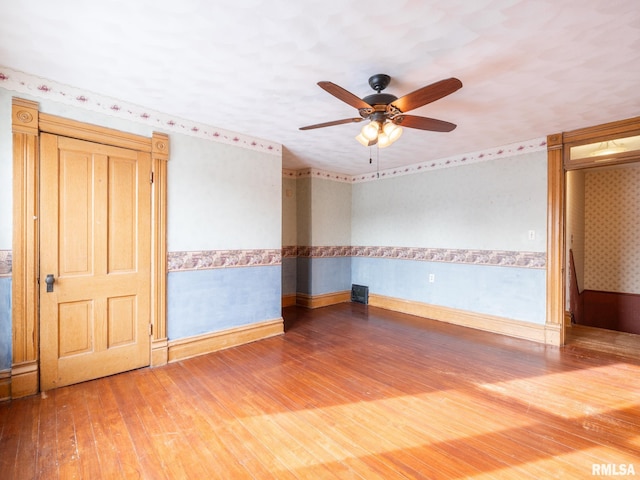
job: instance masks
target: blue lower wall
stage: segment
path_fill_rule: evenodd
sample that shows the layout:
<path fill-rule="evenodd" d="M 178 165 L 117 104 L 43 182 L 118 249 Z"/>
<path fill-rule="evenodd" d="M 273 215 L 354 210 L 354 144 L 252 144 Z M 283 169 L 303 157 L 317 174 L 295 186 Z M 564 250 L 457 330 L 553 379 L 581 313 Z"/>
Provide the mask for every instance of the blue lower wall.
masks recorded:
<path fill-rule="evenodd" d="M 297 262 L 297 292 L 310 295 L 319 295 L 344 291 L 349 291 L 351 288 L 351 257 L 298 257 Z"/>
<path fill-rule="evenodd" d="M 281 266 L 265 266 L 263 267 L 232 268 L 175 272 L 169 272 L 167 286 L 167 326 L 169 339 L 176 339 L 279 318 L 281 317 Z M 0 370 L 11 369 L 12 330 L 11 325 L 11 277 L 0 277 Z"/>
<path fill-rule="evenodd" d="M 11 298 L 11 277 L 0 277 L 0 370 L 10 369 L 12 361 L 12 337 Z"/>
<path fill-rule="evenodd" d="M 294 257 L 282 258 L 282 295 L 293 295 L 297 293 L 296 286 L 297 288 L 297 258 Z"/>
<path fill-rule="evenodd" d="M 544 325 L 546 316 L 546 271 L 541 269 L 440 262 L 432 262 L 384 258 L 356 257 L 298 257 L 296 266 L 297 274 L 296 292 L 311 295 L 319 295 L 350 290 L 352 284 L 367 285 L 370 293 L 406 300 L 441 306 Z M 429 283 L 429 274 L 435 275 L 435 282 Z"/>
<path fill-rule="evenodd" d="M 453 263 L 358 257 L 352 257 L 352 283 L 369 286 L 369 293 L 458 309 L 540 324 L 544 324 L 546 315 L 546 273 L 545 269 L 521 268 Z M 435 282 L 429 283 L 429 274 L 435 275 Z"/>
<path fill-rule="evenodd" d="M 258 266 L 169 272 L 167 287 L 167 318 L 168 338 L 172 340 L 226 329 L 258 322 L 281 318 L 282 272 L 279 266 Z"/>
<path fill-rule="evenodd" d="M 299 258 L 284 259 L 281 266 L 244 267 L 176 272 L 169 273 L 167 288 L 167 310 L 168 338 L 173 340 L 278 318 L 281 316 L 281 295 L 297 293 L 319 295 L 350 290 L 352 284 L 368 285 L 370 293 L 535 323 L 544 325 L 546 312 L 546 277 L 544 269 L 520 268 L 361 257 Z M 0 370 L 11 368 L 11 277 L 1 277 L 0 282 Z M 428 283 L 429 274 L 435 275 L 435 283 Z"/>

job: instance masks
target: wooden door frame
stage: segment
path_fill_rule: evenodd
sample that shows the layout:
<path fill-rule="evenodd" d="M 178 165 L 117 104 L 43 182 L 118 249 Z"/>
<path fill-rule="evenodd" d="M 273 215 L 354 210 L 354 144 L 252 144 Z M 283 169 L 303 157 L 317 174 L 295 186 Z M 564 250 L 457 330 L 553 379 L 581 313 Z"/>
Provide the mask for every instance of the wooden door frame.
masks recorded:
<path fill-rule="evenodd" d="M 167 198 L 167 162 L 169 158 L 169 138 L 167 134 L 154 132 L 150 138 L 67 119 L 39 112 L 39 103 L 14 97 L 12 103 L 13 159 L 13 230 L 12 263 L 12 364 L 10 380 L 10 398 L 16 398 L 39 393 L 39 291 L 38 284 L 39 262 L 39 134 L 45 132 L 150 153 L 152 169 L 151 210 L 151 316 L 152 332 L 150 358 L 150 365 L 154 366 L 166 364 L 168 360 L 168 347 L 166 321 L 166 287 L 167 267 L 166 232 Z"/>
<path fill-rule="evenodd" d="M 592 165 L 579 161 L 573 166 L 570 157 L 570 148 L 575 146 L 621 138 L 640 134 L 640 116 L 628 119 L 550 135 L 547 138 L 548 164 L 548 198 L 547 221 L 547 289 L 546 320 L 547 326 L 557 332 L 558 336 L 553 343 L 560 345 L 565 344 L 565 329 L 570 326 L 570 314 L 566 310 L 566 281 L 565 256 L 566 241 L 565 237 L 566 225 L 566 172 L 573 169 L 595 166 L 596 159 Z M 607 162 L 610 165 L 639 161 L 638 155 L 629 154 Z"/>

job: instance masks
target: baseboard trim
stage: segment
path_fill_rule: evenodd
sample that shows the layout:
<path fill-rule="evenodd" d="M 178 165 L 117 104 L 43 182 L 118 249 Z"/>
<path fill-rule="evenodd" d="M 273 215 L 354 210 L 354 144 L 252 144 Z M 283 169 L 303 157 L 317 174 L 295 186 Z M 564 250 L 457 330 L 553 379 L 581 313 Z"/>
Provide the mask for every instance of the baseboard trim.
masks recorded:
<path fill-rule="evenodd" d="M 7 401 L 11 399 L 11 372 L 10 368 L 5 370 L 0 370 L 0 402 Z"/>
<path fill-rule="evenodd" d="M 282 318 L 276 319 L 233 328 L 217 332 L 174 340 L 168 342 L 168 362 L 170 363 L 236 346 L 282 334 L 284 333 L 284 322 Z"/>
<path fill-rule="evenodd" d="M 297 295 L 295 294 L 291 294 L 287 295 L 283 295 L 282 297 L 281 304 L 283 308 L 286 307 L 295 306 L 297 301 Z"/>
<path fill-rule="evenodd" d="M 168 340 L 166 338 L 162 339 L 152 340 L 151 345 L 151 353 L 150 366 L 154 367 L 159 366 L 166 365 L 168 362 Z"/>
<path fill-rule="evenodd" d="M 313 309 L 351 301 L 351 291 L 342 291 L 319 295 L 311 295 L 299 293 L 296 294 L 296 305 Z"/>
<path fill-rule="evenodd" d="M 36 361 L 13 364 L 11 371 L 10 387 L 11 391 L 11 398 L 15 399 L 39 393 L 39 377 L 38 362 Z"/>
<path fill-rule="evenodd" d="M 559 345 L 560 327 L 534 324 L 518 320 L 472 312 L 451 308 L 379 295 L 369 293 L 369 305 L 399 312 L 418 316 L 462 326 L 546 344 Z"/>
<path fill-rule="evenodd" d="M 564 345 L 565 341 L 565 331 L 563 326 L 558 324 L 558 325 L 547 324 L 544 325 L 545 339 L 545 344 L 549 345 L 560 346 Z"/>

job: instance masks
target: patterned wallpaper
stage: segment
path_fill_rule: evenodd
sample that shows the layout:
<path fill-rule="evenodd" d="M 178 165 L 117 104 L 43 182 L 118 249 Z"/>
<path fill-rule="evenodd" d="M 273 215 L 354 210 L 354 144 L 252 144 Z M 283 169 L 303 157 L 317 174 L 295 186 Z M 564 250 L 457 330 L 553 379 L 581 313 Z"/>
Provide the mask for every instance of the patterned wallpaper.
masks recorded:
<path fill-rule="evenodd" d="M 585 176 L 585 289 L 640 294 L 640 165 L 632 165 L 615 168 L 588 171 Z"/>
<path fill-rule="evenodd" d="M 12 250 L 0 250 L 0 277 L 6 276 L 7 277 L 11 276 L 12 270 Z"/>
<path fill-rule="evenodd" d="M 538 252 L 520 252 L 473 250 L 439 249 L 404 247 L 337 246 L 283 246 L 282 250 L 272 249 L 237 250 L 188 251 L 168 252 L 168 271 L 183 271 L 205 269 L 258 266 L 281 265 L 283 258 L 312 257 L 348 257 L 353 256 L 458 263 L 464 263 L 532 268 L 546 268 L 546 254 Z M 11 251 L 0 250 L 0 276 L 11 276 L 12 266 Z"/>
<path fill-rule="evenodd" d="M 167 266 L 169 272 L 180 271 L 240 267 L 263 266 L 281 265 L 283 254 L 287 253 L 278 249 L 253 249 L 251 250 L 231 250 L 187 251 L 168 252 Z M 0 277 L 10 277 L 12 272 L 12 252 L 7 250 L 0 250 Z"/>
<path fill-rule="evenodd" d="M 252 250 L 221 250 L 199 251 L 180 251 L 168 253 L 168 269 L 170 272 L 181 271 L 241 267 L 282 265 L 282 252 L 278 249 L 254 249 Z"/>
<path fill-rule="evenodd" d="M 433 170 L 494 160 L 501 158 L 517 156 L 533 152 L 546 151 L 547 145 L 545 136 L 538 138 L 498 147 L 490 148 L 483 150 L 410 165 L 356 175 L 349 175 L 309 168 L 298 170 L 283 169 L 282 174 L 284 178 L 316 178 L 347 183 L 362 183 L 381 179 L 414 174 Z"/>
<path fill-rule="evenodd" d="M 476 250 L 433 248 L 409 247 L 359 246 L 284 246 L 282 258 L 305 257 L 315 258 L 332 257 L 361 257 L 436 262 L 457 263 L 542 269 L 546 268 L 546 254 L 542 252 L 527 252 L 488 250 Z"/>

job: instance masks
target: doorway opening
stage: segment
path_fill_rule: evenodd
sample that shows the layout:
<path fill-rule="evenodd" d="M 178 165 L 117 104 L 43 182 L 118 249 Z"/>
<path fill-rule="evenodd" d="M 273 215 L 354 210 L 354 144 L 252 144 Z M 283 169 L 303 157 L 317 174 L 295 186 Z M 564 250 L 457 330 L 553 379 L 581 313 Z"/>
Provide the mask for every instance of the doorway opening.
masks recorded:
<path fill-rule="evenodd" d="M 636 353 L 640 344 L 640 247 L 637 242 L 637 219 L 640 212 L 640 117 L 593 127 L 549 136 L 550 213 L 557 215 L 556 228 L 550 228 L 549 257 L 563 259 L 550 267 L 550 279 L 558 281 L 549 283 L 550 294 L 560 299 L 564 309 L 563 322 L 566 345 L 579 345 L 598 350 L 615 351 L 621 354 Z M 552 178 L 557 184 L 554 196 L 552 190 Z"/>
<path fill-rule="evenodd" d="M 566 173 L 567 200 L 566 204 L 567 278 L 567 292 L 571 326 L 568 330 L 567 343 L 582 343 L 601 350 L 618 350 L 620 354 L 630 351 L 640 352 L 640 249 L 637 240 L 640 229 L 636 220 L 640 214 L 640 162 L 626 164 L 571 170 Z"/>

